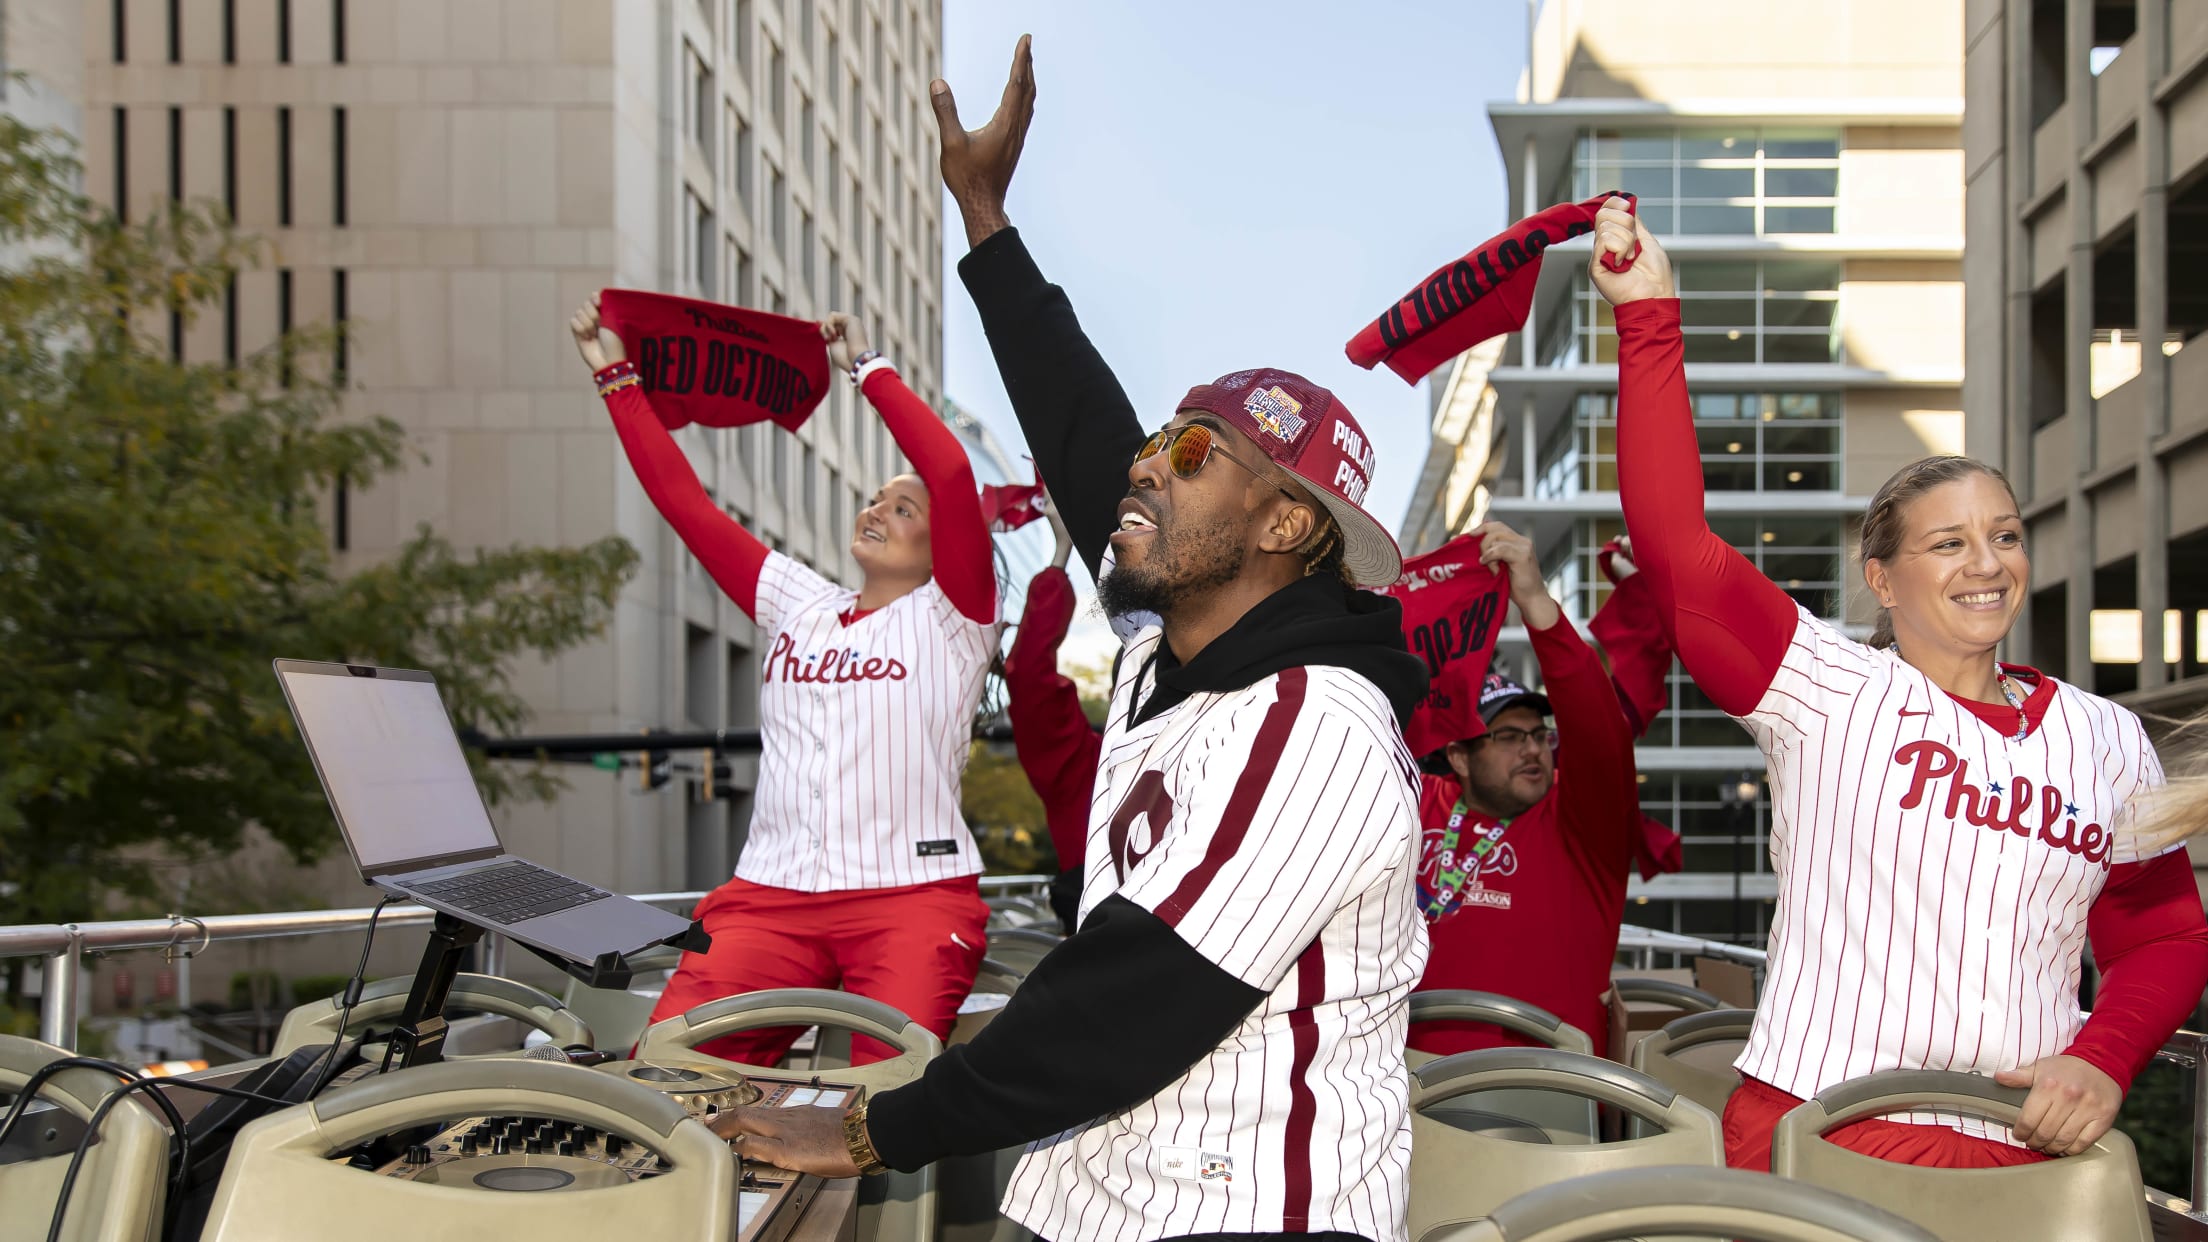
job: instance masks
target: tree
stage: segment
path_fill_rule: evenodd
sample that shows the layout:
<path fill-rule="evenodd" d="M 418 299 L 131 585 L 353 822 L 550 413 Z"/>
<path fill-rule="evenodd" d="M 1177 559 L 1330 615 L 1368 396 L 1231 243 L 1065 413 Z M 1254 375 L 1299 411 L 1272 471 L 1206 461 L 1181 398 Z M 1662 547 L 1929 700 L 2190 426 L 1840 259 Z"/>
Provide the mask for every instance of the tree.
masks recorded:
<path fill-rule="evenodd" d="M 963 812 L 990 874 L 1054 874 L 1056 866 L 1043 806 L 1008 744 L 973 742 L 961 787 Z"/>
<path fill-rule="evenodd" d="M 228 365 L 179 362 L 167 344 L 172 324 L 215 309 L 263 248 L 232 231 L 217 207 L 177 205 L 125 223 L 79 194 L 77 160 L 62 138 L 0 116 L 0 416 L 0 922 L 75 920 L 154 899 L 161 869 L 234 851 L 254 825 L 304 863 L 336 844 L 328 809 L 268 665 L 287 655 L 419 667 L 435 672 L 458 726 L 511 732 L 527 715 L 504 667 L 523 651 L 548 656 L 603 632 L 637 554 L 618 536 L 573 549 L 458 550 L 424 527 L 386 562 L 339 576 L 318 513 L 340 481 L 358 489 L 412 457 L 400 427 L 387 418 L 341 418 L 340 334 L 326 327 L 295 332 Z M 486 797 L 547 796 L 558 786 L 540 773 L 476 767 Z"/>

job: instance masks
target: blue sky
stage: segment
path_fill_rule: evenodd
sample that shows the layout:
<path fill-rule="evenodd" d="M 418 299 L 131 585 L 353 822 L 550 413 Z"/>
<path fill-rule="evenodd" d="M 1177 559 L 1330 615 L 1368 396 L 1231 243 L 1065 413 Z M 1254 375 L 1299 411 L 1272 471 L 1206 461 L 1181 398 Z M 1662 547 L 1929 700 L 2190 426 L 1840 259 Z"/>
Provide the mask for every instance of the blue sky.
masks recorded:
<path fill-rule="evenodd" d="M 1242 367 L 1284 366 L 1334 390 L 1374 439 L 1380 460 L 1370 507 L 1392 529 L 1399 525 L 1426 448 L 1426 397 L 1386 371 L 1362 372 L 1344 358 L 1344 342 L 1425 273 L 1496 232 L 1506 223 L 1502 166 L 1484 106 L 1514 97 L 1525 50 L 1524 0 L 1365 5 L 1149 0 L 1040 4 L 992 0 L 946 0 L 944 71 L 970 129 L 994 110 L 1018 35 L 1033 34 L 1038 110 L 1007 209 L 1047 276 L 1062 285 L 1147 423 L 1163 423 L 1188 387 Z M 981 328 L 954 268 L 966 245 L 955 209 L 944 197 L 946 393 L 989 423 L 1009 448 L 1021 440 Z"/>

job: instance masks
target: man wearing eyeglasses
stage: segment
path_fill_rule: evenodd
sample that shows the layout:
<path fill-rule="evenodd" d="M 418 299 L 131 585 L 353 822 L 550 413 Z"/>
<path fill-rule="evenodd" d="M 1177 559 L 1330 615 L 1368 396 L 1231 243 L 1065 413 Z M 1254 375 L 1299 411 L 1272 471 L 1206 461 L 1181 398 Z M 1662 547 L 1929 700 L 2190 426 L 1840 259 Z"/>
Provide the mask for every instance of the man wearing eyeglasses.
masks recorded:
<path fill-rule="evenodd" d="M 961 209 L 973 251 L 960 263 L 1035 460 L 1109 613 L 1154 618 L 1134 631 L 1119 659 L 1089 821 L 1079 930 L 1042 961 L 980 1036 L 932 1061 L 922 1078 L 832 1122 L 812 1110 L 741 1110 L 720 1129 L 745 1132 L 747 1155 L 834 1175 L 887 1167 L 910 1170 L 946 1156 L 1030 1144 L 1006 1195 L 1004 1214 L 1052 1242 L 1287 1235 L 1394 1242 L 1404 1237 L 1411 1138 L 1404 1059 L 1408 997 L 1424 966 L 1427 939 L 1412 896 L 1418 837 L 1416 767 L 1400 731 L 1427 687 L 1426 666 L 1406 649 L 1396 602 L 1358 587 L 1392 583 L 1402 572 L 1395 542 L 1362 506 L 1375 458 L 1356 420 L 1327 389 L 1283 369 L 1247 369 L 1192 388 L 1152 435 L 1083 332 L 1063 291 L 1045 280 L 1002 212 L 1033 105 L 1033 76 L 1023 38 L 998 113 L 981 132 L 964 131 L 943 83 L 934 86 L 946 181 Z"/>
<path fill-rule="evenodd" d="M 1547 694 L 1533 692 L 1491 668 L 1479 691 L 1478 712 L 1485 731 L 1428 757 L 1421 799 L 1423 838 L 1417 896 L 1433 942 L 1420 990 L 1469 989 L 1496 993 L 1541 1006 L 1592 1036 L 1599 1055 L 1606 1051 L 1608 1016 L 1604 1003 L 1636 840 L 1642 832 L 1633 754 L 1633 731 L 1609 674 L 1549 594 L 1529 539 L 1500 522 L 1479 526 L 1482 563 L 1507 569 L 1511 598 L 1529 635 Z M 1422 1022 L 1411 1028 L 1411 1047 L 1435 1054 L 1534 1042 L 1488 1023 Z M 1561 776 L 1556 763 L 1559 736 L 1568 762 Z"/>

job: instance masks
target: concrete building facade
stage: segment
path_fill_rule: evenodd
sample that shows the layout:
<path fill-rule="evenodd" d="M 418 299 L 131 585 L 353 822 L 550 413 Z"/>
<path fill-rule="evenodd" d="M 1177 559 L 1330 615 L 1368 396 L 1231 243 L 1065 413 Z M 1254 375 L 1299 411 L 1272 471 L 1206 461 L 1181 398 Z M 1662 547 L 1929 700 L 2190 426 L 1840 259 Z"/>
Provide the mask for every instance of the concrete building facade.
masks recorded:
<path fill-rule="evenodd" d="M 284 327 L 339 320 L 350 329 L 348 409 L 399 420 L 423 461 L 329 498 L 327 516 L 341 566 L 376 562 L 427 525 L 461 546 L 578 545 L 617 532 L 644 553 L 605 639 L 510 670 L 542 733 L 757 726 L 758 652 L 753 627 L 684 550 L 637 486 L 564 329 L 569 310 L 601 286 L 646 287 L 809 317 L 853 309 L 923 397 L 941 401 L 941 219 L 926 85 L 940 66 L 941 0 L 15 0 L 0 7 L 10 63 L 35 77 L 10 89 L 7 107 L 79 135 L 89 193 L 132 214 L 172 197 L 216 202 L 271 247 L 270 265 L 240 275 L 234 295 L 171 342 L 184 358 L 210 361 L 263 347 Z M 718 503 L 777 547 L 836 578 L 857 580 L 847 547 L 858 507 L 902 462 L 886 431 L 848 385 L 840 383 L 802 431 L 687 429 L 677 435 Z M 580 768 L 556 803 L 499 810 L 510 848 L 625 892 L 711 886 L 729 875 L 748 815 L 754 761 L 740 755 L 721 798 L 700 801 L 688 780 L 640 794 L 637 781 Z M 359 900 L 347 866 L 334 862 L 263 896 L 272 905 Z"/>
<path fill-rule="evenodd" d="M 1688 365 L 1713 527 L 1813 612 L 1860 626 L 1869 616 L 1855 562 L 1856 524 L 1870 494 L 1896 467 L 1928 453 L 1961 451 L 1963 166 L 1961 1 L 1802 6 L 1711 0 L 1685 11 L 1618 0 L 1548 0 L 1535 27 L 1526 91 L 1487 110 L 1507 171 L 1510 218 L 1619 187 L 1638 194 L 1641 217 L 1663 241 L 1679 273 Z M 1403 523 L 1407 550 L 1428 548 L 1490 516 L 1529 532 L 1566 613 L 1583 625 L 1609 594 L 1595 555 L 1623 526 L 1615 482 L 1616 342 L 1610 311 L 1586 280 L 1587 242 L 1551 247 L 1526 329 L 1435 374 L 1429 462 Z M 1644 808 L 1685 833 L 1687 872 L 1633 885 L 1632 920 L 1692 934 L 1761 940 L 1771 894 L 1761 757 L 1745 735 L 1675 669 L 1671 707 L 1640 748 Z M 1522 630 L 1507 630 L 1497 660 L 1535 677 Z"/>
<path fill-rule="evenodd" d="M 1974 0 L 1966 6 L 1968 119 L 1964 128 L 1971 249 L 1965 260 L 1968 380 L 1963 390 L 1969 452 L 2005 466 L 2029 519 L 2034 583 L 2010 656 L 2133 706 L 2155 727 L 2208 708 L 2208 342 L 2208 111 L 2208 6 L 2189 0 Z"/>

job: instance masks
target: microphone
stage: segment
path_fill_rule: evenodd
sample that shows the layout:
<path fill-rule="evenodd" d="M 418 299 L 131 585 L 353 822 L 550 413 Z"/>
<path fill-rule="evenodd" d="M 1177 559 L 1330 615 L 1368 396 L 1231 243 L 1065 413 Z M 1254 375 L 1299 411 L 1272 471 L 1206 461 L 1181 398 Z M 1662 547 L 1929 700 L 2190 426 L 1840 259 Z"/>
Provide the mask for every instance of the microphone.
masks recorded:
<path fill-rule="evenodd" d="M 557 1045 L 545 1044 L 523 1050 L 522 1059 L 570 1063 L 575 1059 L 566 1051 Z"/>

